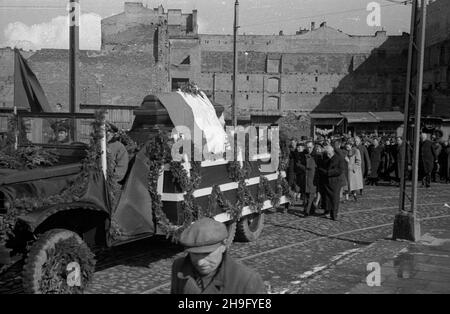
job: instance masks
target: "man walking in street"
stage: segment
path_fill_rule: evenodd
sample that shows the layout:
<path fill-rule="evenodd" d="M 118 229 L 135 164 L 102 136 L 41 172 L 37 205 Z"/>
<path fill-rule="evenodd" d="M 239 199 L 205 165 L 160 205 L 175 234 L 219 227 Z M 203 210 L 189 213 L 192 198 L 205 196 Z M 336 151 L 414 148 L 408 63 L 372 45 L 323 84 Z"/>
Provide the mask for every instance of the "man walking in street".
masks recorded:
<path fill-rule="evenodd" d="M 434 148 L 433 149 L 433 144 L 428 138 L 427 133 L 422 132 L 421 135 L 420 147 L 419 162 L 419 173 L 422 180 L 422 186 L 429 188 L 431 184 L 431 175 L 437 159 Z"/>
<path fill-rule="evenodd" d="M 403 138 L 399 135 L 397 138 L 397 145 L 395 151 L 395 157 L 394 155 L 395 161 L 395 178 L 398 184 L 399 182 L 400 184 L 402 170 L 405 170 L 405 179 L 406 181 L 409 177 L 408 173 L 411 169 L 411 149 L 408 144 L 403 142 Z M 403 157 L 402 153 L 405 146 L 406 146 L 406 161 Z"/>
<path fill-rule="evenodd" d="M 433 146 L 433 148 L 435 153 L 436 161 L 433 168 L 431 178 L 432 182 L 437 182 L 437 178 L 435 177 L 439 176 L 440 170 L 439 157 L 442 150 L 442 146 L 440 142 L 438 140 L 436 136 L 437 135 L 433 135 L 432 134 L 431 139 Z"/>
<path fill-rule="evenodd" d="M 322 182 L 318 183 L 323 185 L 324 194 L 326 210 L 325 209 L 325 214 L 330 214 L 332 220 L 337 220 L 340 200 L 340 193 L 342 185 L 342 181 L 341 177 L 346 169 L 345 161 L 338 155 L 334 151 L 332 146 L 329 145 L 325 147 L 327 158 L 324 162 L 321 168 L 318 169 L 321 176 L 321 181 Z"/>
<path fill-rule="evenodd" d="M 301 194 L 305 196 L 304 211 L 305 216 L 309 216 L 311 212 L 313 201 L 315 197 L 316 191 L 317 181 L 316 183 L 317 175 L 316 170 L 317 166 L 314 158 L 312 154 L 314 149 L 314 145 L 312 141 L 306 141 L 306 149 L 300 154 L 297 162 L 297 166 L 299 170 L 299 176 L 300 180 L 298 181 L 300 188 Z"/>
<path fill-rule="evenodd" d="M 227 230 L 224 224 L 211 218 L 202 218 L 183 231 L 180 237 L 180 242 L 185 248 L 185 250 L 188 254 L 184 257 L 176 259 L 172 267 L 171 294 L 266 294 L 266 289 L 261 276 L 249 268 L 235 261 L 226 251 L 227 245 L 226 240 L 228 236 Z"/>
<path fill-rule="evenodd" d="M 346 152 L 341 148 L 342 142 L 342 140 L 338 138 L 333 141 L 333 146 L 334 152 L 339 158 L 343 160 L 344 164 L 344 169 L 348 169 L 347 168 L 348 166 L 346 161 L 345 160 Z M 344 191 L 348 184 L 347 174 L 346 170 L 340 175 L 341 189 L 339 194 L 340 196 L 340 200 L 344 201 Z"/>

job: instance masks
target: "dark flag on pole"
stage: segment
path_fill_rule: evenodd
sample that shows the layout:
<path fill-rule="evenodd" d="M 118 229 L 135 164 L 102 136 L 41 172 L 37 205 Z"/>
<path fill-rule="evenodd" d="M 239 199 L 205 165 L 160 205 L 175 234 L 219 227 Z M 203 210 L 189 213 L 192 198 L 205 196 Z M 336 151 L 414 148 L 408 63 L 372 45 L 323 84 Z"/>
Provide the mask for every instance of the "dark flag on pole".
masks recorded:
<path fill-rule="evenodd" d="M 37 78 L 18 49 L 15 47 L 14 76 L 14 106 L 18 109 L 28 109 L 32 112 L 50 112 L 52 111 L 44 92 Z"/>

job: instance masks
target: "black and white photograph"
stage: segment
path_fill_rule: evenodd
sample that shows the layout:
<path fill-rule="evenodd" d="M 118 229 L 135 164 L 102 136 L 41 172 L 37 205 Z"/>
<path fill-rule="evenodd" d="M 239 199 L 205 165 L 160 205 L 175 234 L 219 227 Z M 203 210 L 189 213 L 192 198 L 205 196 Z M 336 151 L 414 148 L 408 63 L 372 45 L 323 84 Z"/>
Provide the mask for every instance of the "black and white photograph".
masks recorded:
<path fill-rule="evenodd" d="M 450 0 L 0 0 L 0 294 L 122 294 L 173 295 L 164 301 L 172 310 L 201 312 L 247 310 L 266 312 L 282 309 L 284 295 L 369 294 L 450 294 Z M 164 302 L 156 297 L 150 303 Z"/>

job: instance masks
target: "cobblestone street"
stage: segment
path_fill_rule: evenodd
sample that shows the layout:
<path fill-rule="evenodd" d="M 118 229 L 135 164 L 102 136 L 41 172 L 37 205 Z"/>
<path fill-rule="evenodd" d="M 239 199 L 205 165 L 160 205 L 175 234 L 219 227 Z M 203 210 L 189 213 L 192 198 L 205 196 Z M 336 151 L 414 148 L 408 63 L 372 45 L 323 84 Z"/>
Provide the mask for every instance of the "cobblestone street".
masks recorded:
<path fill-rule="evenodd" d="M 300 207 L 291 207 L 286 214 L 283 209 L 267 211 L 263 233 L 257 241 L 250 243 L 233 243 L 230 253 L 242 262 L 258 271 L 266 282 L 270 293 L 344 293 L 361 283 L 365 283 L 367 262 L 378 262 L 382 264 L 408 246 L 408 241 L 391 241 L 392 225 L 398 206 L 398 188 L 390 186 L 368 187 L 357 202 L 351 201 L 341 204 L 340 215 L 337 222 L 319 216 L 303 217 Z M 168 293 L 170 289 L 170 271 L 173 260 L 184 254 L 180 247 L 161 237 L 155 237 L 111 249 L 98 254 L 97 271 L 88 293 Z M 450 230 L 450 208 L 445 207 L 444 203 L 450 203 L 450 185 L 434 184 L 431 189 L 419 189 L 419 206 L 418 215 L 421 219 L 422 235 L 432 230 Z M 20 262 L 0 276 L 0 293 L 20 293 Z"/>

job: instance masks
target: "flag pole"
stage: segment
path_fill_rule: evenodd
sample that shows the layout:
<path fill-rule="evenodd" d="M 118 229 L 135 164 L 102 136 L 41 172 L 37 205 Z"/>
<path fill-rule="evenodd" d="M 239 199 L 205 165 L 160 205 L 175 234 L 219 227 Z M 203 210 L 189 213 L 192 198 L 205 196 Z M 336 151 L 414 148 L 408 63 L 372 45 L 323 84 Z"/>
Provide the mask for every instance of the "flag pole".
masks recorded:
<path fill-rule="evenodd" d="M 79 102 L 78 91 L 79 80 L 78 79 L 78 74 L 79 30 L 79 19 L 80 9 L 79 0 L 69 0 L 69 59 L 69 86 L 69 112 L 72 114 L 76 113 L 78 108 L 77 107 Z M 72 141 L 75 141 L 76 127 L 76 122 L 74 119 L 72 124 L 73 130 L 70 135 Z"/>

